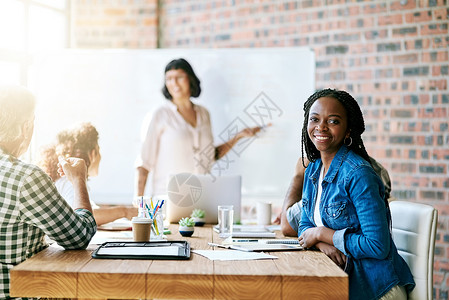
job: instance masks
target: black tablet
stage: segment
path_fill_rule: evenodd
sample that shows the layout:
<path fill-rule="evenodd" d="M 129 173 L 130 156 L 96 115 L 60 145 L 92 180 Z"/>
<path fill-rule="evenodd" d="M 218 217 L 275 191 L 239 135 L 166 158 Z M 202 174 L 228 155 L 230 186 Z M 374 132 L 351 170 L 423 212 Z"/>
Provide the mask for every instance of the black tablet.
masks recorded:
<path fill-rule="evenodd" d="M 107 259 L 135 259 L 158 260 L 185 260 L 190 258 L 190 244 L 186 241 L 160 241 L 156 242 L 106 242 L 99 246 L 92 254 L 92 258 Z"/>

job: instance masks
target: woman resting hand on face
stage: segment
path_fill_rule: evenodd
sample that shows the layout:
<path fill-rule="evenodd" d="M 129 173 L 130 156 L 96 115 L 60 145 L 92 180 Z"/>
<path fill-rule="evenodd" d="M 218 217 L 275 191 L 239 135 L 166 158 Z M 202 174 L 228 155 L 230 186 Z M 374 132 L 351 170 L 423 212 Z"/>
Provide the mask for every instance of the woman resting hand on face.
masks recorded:
<path fill-rule="evenodd" d="M 100 148 L 98 143 L 99 135 L 95 127 L 89 123 L 82 123 L 70 129 L 64 130 L 58 133 L 56 144 L 44 148 L 41 153 L 41 160 L 40 165 L 53 180 L 60 194 L 62 195 L 69 205 L 73 207 L 74 191 L 73 186 L 64 173 L 61 168 L 58 171 L 58 156 L 63 158 L 68 157 L 74 157 L 81 158 L 86 162 L 87 168 L 87 177 L 97 176 L 101 159 Z M 138 214 L 137 208 L 130 206 L 121 206 L 100 207 L 91 201 L 94 217 L 97 225 L 100 225 L 111 222 L 117 219 L 124 218 L 130 219 Z"/>
<path fill-rule="evenodd" d="M 349 291 L 350 299 L 380 299 L 385 296 L 389 299 L 407 299 L 407 295 L 415 286 L 413 277 L 406 263 L 398 253 L 390 232 L 391 217 L 383 183 L 372 167 L 361 137 L 365 127 L 362 113 L 355 99 L 345 91 L 326 89 L 315 93 L 304 103 L 304 123 L 302 131 L 302 151 L 310 162 L 307 166 L 304 177 L 304 185 L 302 199 L 302 209 L 299 230 L 299 242 L 304 248 L 316 247 L 327 255 L 338 265 L 345 269 L 349 276 Z"/>

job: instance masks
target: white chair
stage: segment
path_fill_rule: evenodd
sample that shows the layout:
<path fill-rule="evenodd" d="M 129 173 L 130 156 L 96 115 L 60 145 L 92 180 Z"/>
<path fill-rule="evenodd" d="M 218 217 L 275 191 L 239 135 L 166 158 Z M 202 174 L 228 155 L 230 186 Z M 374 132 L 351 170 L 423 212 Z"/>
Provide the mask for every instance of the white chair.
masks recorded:
<path fill-rule="evenodd" d="M 433 269 L 434 257 L 435 239 L 438 213 L 436 209 L 429 205 L 404 201 L 391 201 L 390 206 L 392 217 L 392 225 L 393 239 L 400 255 L 401 255 L 408 265 L 413 275 L 416 285 L 409 298 L 415 300 L 429 300 L 433 299 Z"/>

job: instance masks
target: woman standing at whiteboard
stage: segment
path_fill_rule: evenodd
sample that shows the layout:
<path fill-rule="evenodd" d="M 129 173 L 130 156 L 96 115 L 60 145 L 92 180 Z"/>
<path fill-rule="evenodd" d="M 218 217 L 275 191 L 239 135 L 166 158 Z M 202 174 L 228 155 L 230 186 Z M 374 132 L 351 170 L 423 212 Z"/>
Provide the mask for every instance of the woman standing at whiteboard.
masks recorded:
<path fill-rule="evenodd" d="M 254 136 L 262 128 L 258 127 L 247 128 L 239 132 L 228 142 L 219 146 L 214 146 L 209 112 L 202 106 L 192 103 L 191 99 L 199 96 L 201 92 L 200 83 L 191 66 L 184 58 L 172 60 L 165 68 L 165 82 L 162 92 L 168 101 L 154 112 L 149 124 L 144 126 L 145 133 L 140 154 L 136 162 L 137 171 L 136 182 L 136 196 L 144 195 L 148 174 L 152 173 L 151 189 L 153 195 L 166 194 L 167 182 L 168 175 L 177 173 L 186 172 L 197 174 L 207 174 L 215 161 L 223 157 L 241 138 Z"/>

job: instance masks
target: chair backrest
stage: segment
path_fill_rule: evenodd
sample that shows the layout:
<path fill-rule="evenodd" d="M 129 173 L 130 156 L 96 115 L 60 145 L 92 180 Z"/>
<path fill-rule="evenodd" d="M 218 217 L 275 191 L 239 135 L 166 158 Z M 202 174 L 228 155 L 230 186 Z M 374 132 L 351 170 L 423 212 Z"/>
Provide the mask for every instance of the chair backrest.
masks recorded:
<path fill-rule="evenodd" d="M 408 299 L 425 300 L 429 300 L 433 299 L 433 269 L 434 257 L 435 239 L 437 223 L 437 210 L 429 205 L 404 201 L 391 201 L 390 206 L 392 217 L 392 223 L 393 239 L 400 255 L 402 256 L 408 265 L 413 275 L 416 285 Z"/>

